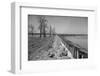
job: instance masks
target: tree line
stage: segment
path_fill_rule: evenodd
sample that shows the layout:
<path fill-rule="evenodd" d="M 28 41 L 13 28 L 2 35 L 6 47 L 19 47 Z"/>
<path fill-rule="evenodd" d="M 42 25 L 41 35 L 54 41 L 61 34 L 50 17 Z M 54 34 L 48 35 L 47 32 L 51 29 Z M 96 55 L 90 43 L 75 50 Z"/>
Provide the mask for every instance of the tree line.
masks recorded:
<path fill-rule="evenodd" d="M 38 28 L 40 32 L 40 37 L 46 37 L 46 33 L 48 32 L 50 36 L 55 32 L 55 28 L 51 28 L 53 27 L 50 25 L 48 27 L 48 20 L 44 17 L 46 16 L 38 16 L 39 27 Z M 28 26 L 29 33 L 33 33 L 34 35 L 35 29 L 34 24 L 33 26 L 32 24 Z"/>

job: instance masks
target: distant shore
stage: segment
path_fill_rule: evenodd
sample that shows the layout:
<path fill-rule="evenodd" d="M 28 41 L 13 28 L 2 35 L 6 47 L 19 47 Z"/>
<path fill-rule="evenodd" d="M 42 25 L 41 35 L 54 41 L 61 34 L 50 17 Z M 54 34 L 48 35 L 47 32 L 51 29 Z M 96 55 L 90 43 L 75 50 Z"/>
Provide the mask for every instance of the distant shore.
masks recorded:
<path fill-rule="evenodd" d="M 88 34 L 58 34 L 56 35 L 63 36 L 88 36 Z M 28 33 L 28 35 L 40 35 L 40 33 Z M 46 33 L 46 35 L 50 35 L 50 33 Z M 55 35 L 54 33 L 53 35 Z"/>

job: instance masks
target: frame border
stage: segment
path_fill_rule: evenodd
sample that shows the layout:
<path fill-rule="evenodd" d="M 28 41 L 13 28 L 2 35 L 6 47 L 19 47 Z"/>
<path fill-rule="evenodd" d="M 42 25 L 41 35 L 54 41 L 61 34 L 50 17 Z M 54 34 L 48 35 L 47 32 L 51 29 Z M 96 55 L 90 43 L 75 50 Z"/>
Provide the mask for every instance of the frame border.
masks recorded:
<path fill-rule="evenodd" d="M 21 15 L 21 11 L 22 13 L 21 9 L 24 8 L 39 8 L 48 9 L 63 10 L 78 11 L 85 11 L 89 12 L 88 11 L 97 13 L 96 12 L 96 8 L 86 7 L 83 8 L 71 7 L 68 6 L 68 8 L 61 8 L 51 7 L 47 7 L 35 6 L 32 4 L 30 4 L 26 3 L 28 4 L 24 3 L 14 2 L 12 3 L 11 4 L 11 72 L 14 73 L 21 73 L 22 71 L 22 50 L 21 46 L 22 48 L 21 44 L 22 45 L 21 41 L 22 37 L 22 25 L 21 18 L 22 20 Z M 17 42 L 18 41 L 20 42 Z"/>

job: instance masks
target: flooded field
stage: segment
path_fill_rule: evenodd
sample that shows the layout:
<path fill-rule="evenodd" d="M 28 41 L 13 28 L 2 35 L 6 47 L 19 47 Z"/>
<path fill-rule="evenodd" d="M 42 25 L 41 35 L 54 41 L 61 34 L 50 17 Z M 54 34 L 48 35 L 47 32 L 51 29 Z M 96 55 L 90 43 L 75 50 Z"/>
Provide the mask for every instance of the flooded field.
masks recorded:
<path fill-rule="evenodd" d="M 88 50 L 88 36 L 65 36 L 64 38 L 69 40 L 79 45 L 83 48 L 84 48 Z"/>

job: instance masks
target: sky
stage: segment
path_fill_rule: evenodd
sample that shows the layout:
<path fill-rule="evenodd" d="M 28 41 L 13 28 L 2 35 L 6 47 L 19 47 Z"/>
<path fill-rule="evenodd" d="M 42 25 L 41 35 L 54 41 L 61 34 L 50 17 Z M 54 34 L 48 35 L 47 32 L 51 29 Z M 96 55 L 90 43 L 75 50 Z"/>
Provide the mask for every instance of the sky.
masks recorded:
<path fill-rule="evenodd" d="M 45 16 L 46 20 L 48 21 L 47 25 L 49 26 L 52 25 L 50 26 L 55 27 L 55 29 L 56 33 L 63 34 L 87 34 L 88 32 L 88 18 L 86 17 L 78 17 L 64 16 Z M 28 26 L 31 25 L 35 27 L 34 31 L 35 29 L 35 32 L 39 33 L 39 29 L 38 28 L 40 23 L 39 23 L 38 19 L 38 15 L 28 15 Z"/>

